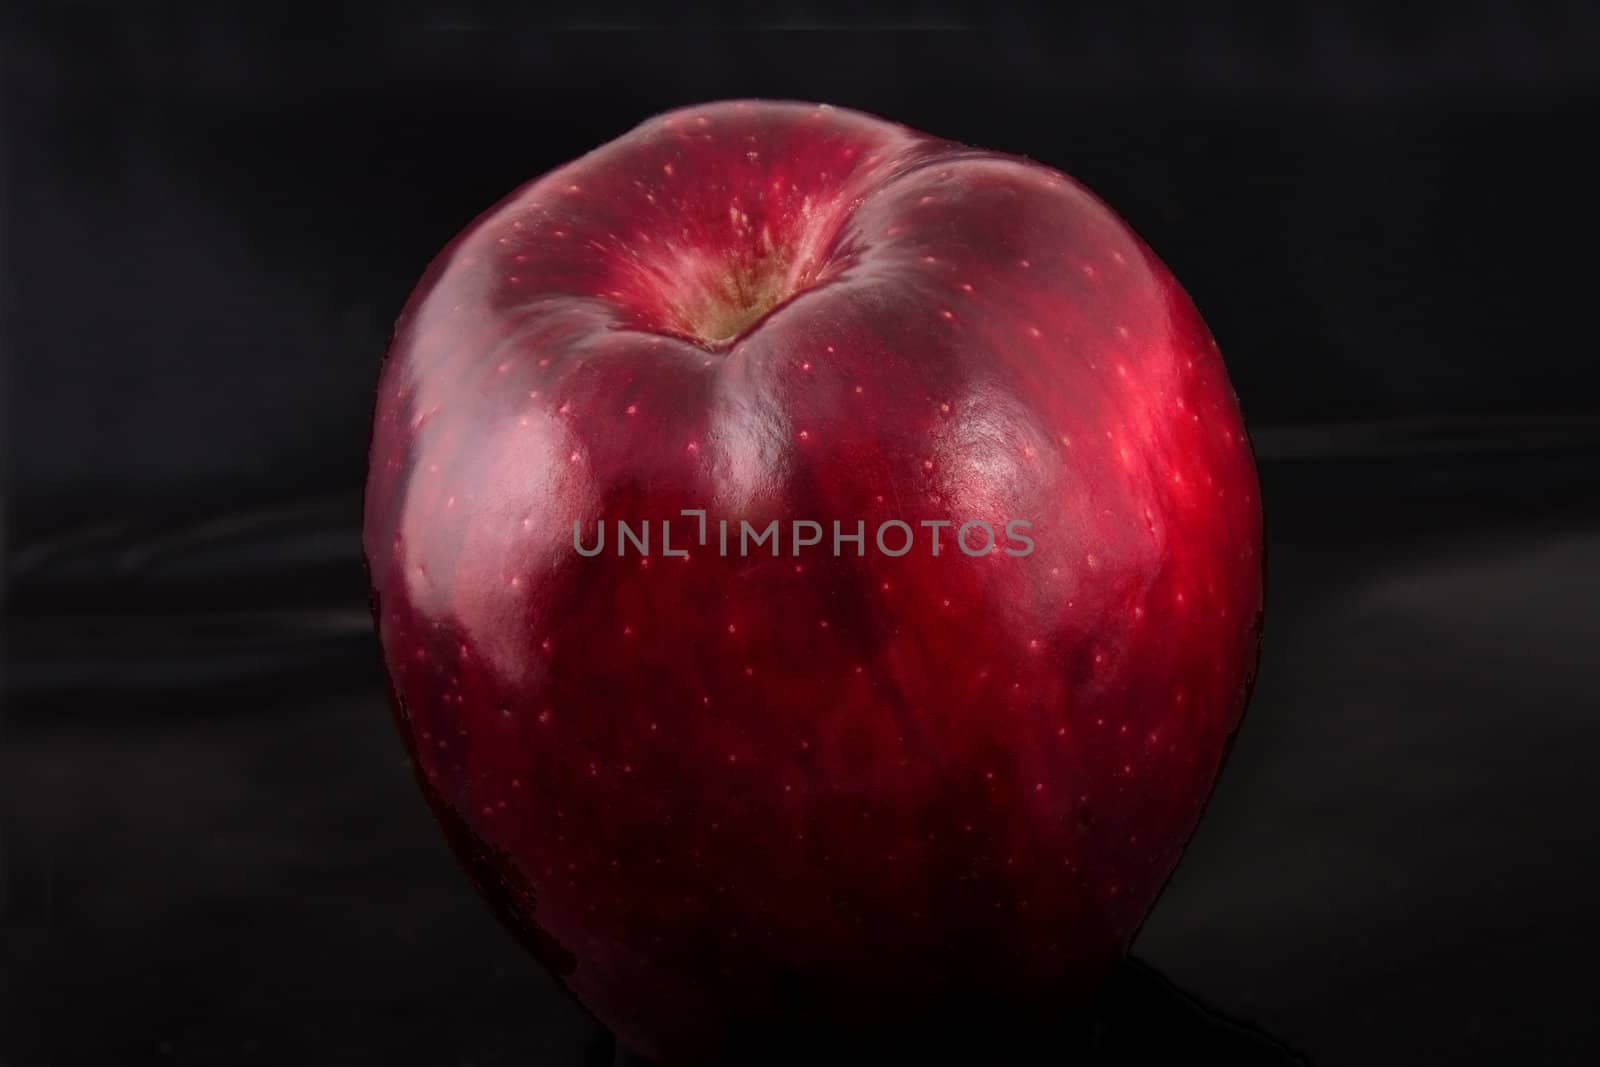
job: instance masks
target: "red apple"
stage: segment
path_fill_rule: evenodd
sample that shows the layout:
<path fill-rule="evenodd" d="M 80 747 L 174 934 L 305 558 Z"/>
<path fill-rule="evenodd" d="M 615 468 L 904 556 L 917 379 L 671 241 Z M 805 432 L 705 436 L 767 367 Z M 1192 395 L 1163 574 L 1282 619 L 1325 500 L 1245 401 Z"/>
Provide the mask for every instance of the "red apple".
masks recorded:
<path fill-rule="evenodd" d="M 487 900 L 535 953 L 627 1045 L 669 1066 L 744 1054 L 761 1041 L 845 1035 L 860 1046 L 912 1036 L 951 1041 L 998 1019 L 1018 1027 L 1071 1009 L 1126 949 L 1190 838 L 1245 705 L 1257 658 L 1263 578 L 1258 482 L 1246 433 L 1216 345 L 1184 290 L 1127 225 L 1073 179 L 1032 161 L 946 142 L 861 113 L 804 104 L 733 101 L 670 112 L 518 190 L 467 228 L 432 264 L 400 318 L 380 381 L 365 507 L 365 548 L 396 717 L 427 799 Z M 774 538 L 741 551 L 740 538 L 775 521 Z"/>

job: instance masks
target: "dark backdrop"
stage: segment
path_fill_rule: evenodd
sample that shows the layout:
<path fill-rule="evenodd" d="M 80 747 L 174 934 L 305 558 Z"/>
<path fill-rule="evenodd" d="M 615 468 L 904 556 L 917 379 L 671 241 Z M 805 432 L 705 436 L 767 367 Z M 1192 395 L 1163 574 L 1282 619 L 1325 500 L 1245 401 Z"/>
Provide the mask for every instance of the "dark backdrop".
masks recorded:
<path fill-rule="evenodd" d="M 389 325 L 428 258 L 465 222 L 513 187 L 667 107 L 733 95 L 809 99 L 870 110 L 955 139 L 1029 155 L 1079 176 L 1134 224 L 1185 282 L 1219 339 L 1260 449 L 1273 562 L 1263 671 L 1252 713 L 1204 828 L 1136 950 L 1188 992 L 1323 1062 L 1577 1062 L 1595 1036 L 1582 967 L 1596 952 L 1595 792 L 1583 763 L 1599 741 L 1600 377 L 1594 314 L 1600 14 L 1594 7 L 1466 3 L 1338 15 L 1240 9 L 1206 18 L 1112 4 L 1044 23 L 975 6 L 875 16 L 791 5 L 764 13 L 470 14 L 465 6 L 379 15 L 334 3 L 292 14 L 67 3 L 8 10 L 3 19 L 6 668 L 0 1061 L 575 1063 L 596 1049 L 593 1027 L 493 926 L 431 831 L 390 732 L 364 610 L 357 509 L 373 383 Z"/>

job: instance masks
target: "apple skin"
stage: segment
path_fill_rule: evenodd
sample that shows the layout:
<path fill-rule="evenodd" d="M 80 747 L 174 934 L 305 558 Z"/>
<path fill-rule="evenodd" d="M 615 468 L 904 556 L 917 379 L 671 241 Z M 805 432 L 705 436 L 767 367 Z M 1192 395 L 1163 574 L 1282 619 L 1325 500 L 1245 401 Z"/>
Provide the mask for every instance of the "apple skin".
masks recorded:
<path fill-rule="evenodd" d="M 1029 160 L 958 146 L 861 113 L 807 104 L 727 101 L 668 113 L 517 191 L 471 224 L 434 261 L 399 319 L 379 384 L 364 515 L 364 547 L 396 720 L 425 795 L 454 849 L 497 914 L 623 1043 L 667 1066 L 742 1056 L 777 1039 L 897 1047 L 1020 1029 L 1072 1010 L 1126 950 L 1193 832 L 1247 701 L 1258 657 L 1263 585 L 1261 517 L 1252 451 L 1216 345 L 1184 290 L 1127 225 L 1073 179 Z M 729 554 L 692 542 L 699 508 L 711 519 L 866 521 L 867 551 Z M 1029 520 L 1032 553 L 967 556 L 946 540 L 895 558 L 874 550 L 871 531 L 886 519 L 985 521 Z M 673 520 L 674 556 L 574 552 L 573 527 Z"/>

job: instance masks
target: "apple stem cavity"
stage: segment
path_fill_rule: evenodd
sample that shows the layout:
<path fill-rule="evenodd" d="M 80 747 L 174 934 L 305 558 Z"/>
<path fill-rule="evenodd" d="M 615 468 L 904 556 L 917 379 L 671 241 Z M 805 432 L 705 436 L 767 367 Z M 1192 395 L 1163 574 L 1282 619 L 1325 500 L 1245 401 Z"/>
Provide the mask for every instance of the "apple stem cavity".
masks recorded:
<path fill-rule="evenodd" d="M 682 337 L 709 351 L 725 351 L 787 302 L 826 283 L 843 263 L 833 263 L 838 236 L 854 205 L 853 185 L 864 178 L 840 179 L 809 192 L 763 169 L 748 187 L 710 205 L 694 189 L 663 193 L 660 201 L 686 220 L 675 240 L 647 242 L 631 260 L 628 279 L 616 294 L 654 329 Z"/>
<path fill-rule="evenodd" d="M 733 263 L 714 282 L 675 307 L 677 325 L 705 347 L 716 349 L 730 345 L 768 314 L 803 288 L 803 281 L 794 277 L 777 256 L 751 263 Z"/>
<path fill-rule="evenodd" d="M 711 248 L 679 253 L 672 269 L 660 272 L 672 280 L 663 290 L 656 318 L 666 330 L 685 336 L 707 350 L 720 351 L 729 347 L 777 308 L 811 287 L 817 273 L 815 263 L 785 248 L 773 247 L 770 233 L 764 229 L 755 247 Z"/>

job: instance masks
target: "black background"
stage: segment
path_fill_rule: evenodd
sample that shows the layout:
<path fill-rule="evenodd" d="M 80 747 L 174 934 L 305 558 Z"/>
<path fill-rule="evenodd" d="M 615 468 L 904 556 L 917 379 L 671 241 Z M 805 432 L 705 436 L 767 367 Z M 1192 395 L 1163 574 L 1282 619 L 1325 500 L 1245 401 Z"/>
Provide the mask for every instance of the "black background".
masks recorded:
<path fill-rule="evenodd" d="M 1252 710 L 1205 825 L 1135 951 L 1184 990 L 1323 1063 L 1587 1063 L 1596 1035 L 1586 968 L 1599 946 L 1592 753 L 1600 740 L 1600 372 L 1595 331 L 1600 19 L 1594 8 L 1471 3 L 1332 14 L 1268 8 L 1203 17 L 1113 4 L 1041 22 L 976 6 L 869 15 L 806 4 L 749 12 L 539 14 L 527 7 L 365 11 L 329 4 L 299 14 L 65 3 L 3 14 L 3 230 L 6 605 L 5 746 L 0 772 L 0 1062 L 577 1063 L 605 1054 L 592 1023 L 493 925 L 431 828 L 387 719 L 359 560 L 358 505 L 373 384 L 389 325 L 426 261 L 460 226 L 513 187 L 669 106 L 732 96 L 814 99 L 876 112 L 943 136 L 1036 157 L 1084 180 L 1137 228 L 1184 281 L 1219 339 L 1261 455 L 1271 568 L 1263 668 Z"/>

